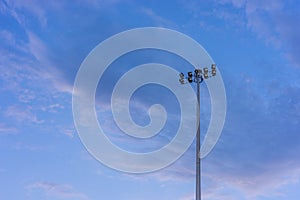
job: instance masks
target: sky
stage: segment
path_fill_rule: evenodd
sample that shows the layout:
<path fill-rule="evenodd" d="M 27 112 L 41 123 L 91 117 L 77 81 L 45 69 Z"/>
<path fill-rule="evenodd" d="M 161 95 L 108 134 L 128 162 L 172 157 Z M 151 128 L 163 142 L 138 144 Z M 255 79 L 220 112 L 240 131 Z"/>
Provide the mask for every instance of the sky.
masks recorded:
<path fill-rule="evenodd" d="M 191 200 L 195 199 L 195 143 L 173 164 L 155 172 L 143 174 L 133 174 L 121 172 L 110 168 L 95 159 L 86 149 L 80 139 L 73 120 L 72 107 L 73 84 L 82 62 L 97 45 L 112 36 L 126 30 L 145 27 L 161 27 L 178 31 L 192 38 L 203 46 L 216 63 L 223 79 L 227 98 L 227 114 L 222 134 L 212 152 L 202 160 L 202 199 L 207 200 L 276 200 L 281 199 L 298 200 L 300 196 L 300 56 L 300 3 L 296 0 L 212 0 L 205 1 L 179 0 L 168 1 L 100 0 L 51 1 L 24 0 L 0 0 L 0 194 L 0 200 L 20 199 L 29 200 L 49 199 L 54 200 L 97 200 L 101 199 L 146 200 Z M 165 145 L 174 137 L 180 118 L 178 102 L 170 90 L 158 85 L 146 85 L 138 89 L 131 97 L 129 109 L 133 122 L 145 127 L 150 121 L 147 112 L 150 106 L 158 103 L 165 107 L 168 117 L 165 125 L 158 136 L 145 140 L 135 139 L 125 135 L 114 122 L 110 105 L 111 94 L 118 79 L 127 71 L 140 64 L 155 62 L 167 65 L 179 71 L 186 72 L 193 69 L 187 62 L 169 53 L 148 49 L 119 57 L 107 70 L 99 82 L 95 98 L 98 120 L 110 140 L 121 148 L 135 152 L 145 152 L 152 151 Z M 205 84 L 201 84 L 201 133 L 205 133 L 209 124 L 211 107 L 209 93 Z M 179 84 L 178 80 L 174 80 L 174 84 Z"/>

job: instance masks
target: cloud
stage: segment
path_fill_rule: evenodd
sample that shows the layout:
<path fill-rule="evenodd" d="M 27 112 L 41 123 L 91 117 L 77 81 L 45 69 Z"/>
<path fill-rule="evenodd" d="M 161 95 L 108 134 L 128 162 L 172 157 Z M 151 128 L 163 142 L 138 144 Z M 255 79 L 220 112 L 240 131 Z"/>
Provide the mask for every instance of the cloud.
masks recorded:
<path fill-rule="evenodd" d="M 265 88 L 269 93 L 261 93 L 261 87 L 254 84 L 251 76 L 248 77 L 242 76 L 239 78 L 234 76 L 232 84 L 227 85 L 227 92 L 229 106 L 226 124 L 220 139 L 213 151 L 202 161 L 203 194 L 205 198 L 213 200 L 230 199 L 234 200 L 243 199 L 253 199 L 259 196 L 276 197 L 285 195 L 283 188 L 288 185 L 292 185 L 300 180 L 300 163 L 298 158 L 300 135 L 298 134 L 300 127 L 299 118 L 300 120 L 300 88 L 294 86 L 278 85 L 274 85 L 271 79 Z M 142 181 L 149 180 L 155 180 L 161 182 L 175 181 L 182 182 L 189 182 L 194 181 L 195 173 L 195 165 L 194 154 L 195 150 L 194 143 L 185 154 L 171 166 L 153 173 L 142 175 L 129 175 L 129 177 Z M 188 195 L 186 199 L 193 198 Z M 266 88 L 273 88 L 269 90 Z"/>
<path fill-rule="evenodd" d="M 75 130 L 73 129 L 66 129 L 62 131 L 63 133 L 64 134 L 69 137 L 72 138 L 74 137 Z"/>
<path fill-rule="evenodd" d="M 37 65 L 42 67 L 38 70 L 38 74 L 42 80 L 48 80 L 57 91 L 62 92 L 66 92 L 71 94 L 73 89 L 71 85 L 65 80 L 63 74 L 60 72 L 49 58 L 52 54 L 49 50 L 49 49 L 46 45 L 37 35 L 30 31 L 26 31 L 29 38 L 29 43 L 28 41 L 27 46 L 31 53 L 36 59 L 38 61 Z M 46 70 L 41 70 L 43 69 L 48 69 Z"/>
<path fill-rule="evenodd" d="M 103 8 L 107 9 L 109 7 L 115 6 L 121 3 L 127 2 L 127 0 L 100 0 L 102 1 L 96 0 L 78 0 L 78 3 L 85 4 L 89 6 L 92 6 L 94 8 Z"/>
<path fill-rule="evenodd" d="M 242 25 L 245 24 L 247 28 L 256 34 L 260 39 L 264 40 L 266 44 L 276 48 L 284 52 L 285 56 L 290 60 L 293 65 L 300 67 L 300 61 L 299 56 L 300 49 L 298 45 L 300 38 L 300 27 L 296 25 L 300 23 L 300 17 L 298 10 L 300 6 L 294 1 L 289 2 L 280 0 L 269 0 L 265 1 L 251 0 L 223 0 L 219 2 L 224 5 L 232 5 L 233 9 L 243 11 L 243 15 L 239 15 L 242 19 L 245 15 L 245 23 L 240 24 Z M 230 23 L 233 21 L 231 16 L 233 16 L 238 12 L 226 13 L 229 15 L 219 15 L 218 12 L 216 14 L 221 18 Z M 222 11 L 223 7 L 220 7 L 221 11 Z"/>
<path fill-rule="evenodd" d="M 278 51 L 281 55 L 287 59 L 293 67 L 300 67 L 300 57 L 298 56 L 300 52 L 299 41 L 300 43 L 300 28 L 298 25 L 300 22 L 300 15 L 298 11 L 300 7 L 299 3 L 294 0 L 289 1 L 279 0 L 267 0 L 263 1 L 255 0 L 215 0 L 206 11 L 203 9 L 208 7 L 205 2 L 197 2 L 187 1 L 181 2 L 184 8 L 194 16 L 195 20 L 199 21 L 200 27 L 213 32 L 219 32 L 223 31 L 223 28 L 217 27 L 213 27 L 212 22 L 217 22 L 213 24 L 219 24 L 217 20 L 222 20 L 225 24 L 225 28 L 229 28 L 237 32 L 241 32 L 243 30 L 250 31 L 255 34 L 257 38 L 264 42 L 268 46 Z M 206 17 L 209 16 L 209 20 L 210 24 L 207 23 Z"/>
<path fill-rule="evenodd" d="M 40 5 L 42 5 L 39 1 L 33 0 L 26 1 L 26 3 L 21 1 L 9 0 L 8 1 L 4 0 L 4 2 L 2 6 L 2 12 L 5 13 L 9 13 L 13 16 L 14 16 L 17 21 L 21 24 L 26 25 L 28 24 L 28 17 L 32 17 L 38 20 L 41 27 L 45 27 L 47 24 L 46 10 Z M 43 4 L 45 3 L 47 2 L 43 2 Z"/>
<path fill-rule="evenodd" d="M 18 142 L 14 144 L 13 144 L 12 148 L 16 150 L 22 151 L 26 150 L 27 151 L 40 151 L 45 149 L 46 148 L 45 146 L 41 146 L 29 144 L 26 144 L 22 142 Z"/>
<path fill-rule="evenodd" d="M 141 12 L 147 16 L 151 19 L 153 20 L 157 27 L 158 26 L 167 27 L 171 26 L 173 27 L 177 27 L 175 23 L 170 20 L 167 19 L 163 17 L 156 13 L 153 9 L 144 7 L 143 6 L 140 10 L 140 12 Z"/>
<path fill-rule="evenodd" d="M 47 182 L 37 182 L 27 186 L 26 189 L 32 192 L 33 191 L 38 190 L 38 189 L 43 191 L 46 196 L 53 197 L 61 199 L 87 200 L 89 199 L 88 196 L 83 193 L 79 192 L 76 191 L 71 185 L 65 184 L 59 184 Z"/>
<path fill-rule="evenodd" d="M 42 51 L 43 47 L 41 47 L 37 41 L 32 42 L 33 39 L 29 41 L 29 44 L 24 44 L 17 49 L 22 49 L 22 53 L 10 52 L 6 50 L 0 50 L 2 54 L 0 57 L 1 63 L 3 70 L 0 76 L 3 84 L 1 90 L 8 91 L 15 93 L 18 97 L 21 102 L 27 103 L 32 100 L 35 99 L 37 90 L 34 89 L 42 88 L 44 89 L 37 92 L 45 92 L 53 93 L 57 92 L 71 94 L 72 90 L 72 86 L 68 82 L 64 80 L 63 76 L 60 71 L 55 68 L 47 58 L 47 54 Z M 28 56 L 28 52 L 23 49 L 31 49 L 31 55 L 40 60 L 38 61 L 32 60 L 32 56 Z"/>
<path fill-rule="evenodd" d="M 0 135 L 15 134 L 16 134 L 17 130 L 17 129 L 13 127 L 9 127 L 2 123 L 0 123 Z"/>
<path fill-rule="evenodd" d="M 220 140 L 212 152 L 203 162 L 203 177 L 206 184 L 211 183 L 206 190 L 214 189 L 214 194 L 227 195 L 226 191 L 235 191 L 234 193 L 238 194 L 234 199 L 242 199 L 238 196 L 241 195 L 247 199 L 251 199 L 261 196 L 276 197 L 284 194 L 281 189 L 287 185 L 295 183 L 300 180 L 300 163 L 298 158 L 300 135 L 298 134 L 300 127 L 299 121 L 300 117 L 299 110 L 300 109 L 299 100 L 300 88 L 289 86 L 271 86 L 277 88 L 275 93 L 262 93 L 262 88 L 257 89 L 255 85 L 245 80 L 236 79 L 237 82 L 227 85 L 227 95 L 229 102 L 226 125 L 221 136 Z"/>
<path fill-rule="evenodd" d="M 244 166 L 248 171 L 240 172 L 240 169 L 237 169 L 235 173 L 235 168 L 238 164 L 227 163 L 219 162 L 214 164 L 218 165 L 219 170 L 215 170 L 211 173 L 206 173 L 203 175 L 204 183 L 210 183 L 210 185 L 205 187 L 203 193 L 210 197 L 217 197 L 220 195 L 225 195 L 229 197 L 227 197 L 222 199 L 229 199 L 230 196 L 233 199 L 241 199 L 242 196 L 245 199 L 254 199 L 260 196 L 268 197 L 272 198 L 277 197 L 284 197 L 285 195 L 283 187 L 287 185 L 292 185 L 296 183 L 300 180 L 300 176 L 299 163 L 297 167 L 292 164 L 287 162 L 282 164 L 273 163 L 273 167 L 272 165 L 261 167 L 261 170 L 255 169 L 249 170 L 251 167 Z M 214 168 L 218 166 L 209 165 L 207 168 L 210 167 Z M 228 173 L 229 164 L 232 172 Z M 248 165 L 257 165 L 257 163 L 251 163 Z M 226 193 L 229 191 L 236 191 L 233 193 Z M 223 198 L 215 198 L 217 199 L 221 199 Z"/>
<path fill-rule="evenodd" d="M 6 41 L 0 47 L 0 63 L 1 68 L 0 81 L 0 90 L 3 94 L 3 107 L 1 109 L 1 117 L 14 122 L 15 126 L 19 129 L 21 125 L 38 126 L 46 132 L 55 129 L 56 133 L 58 128 L 52 125 L 58 118 L 52 119 L 53 115 L 61 114 L 65 107 L 71 104 L 70 94 L 72 93 L 72 85 L 67 82 L 61 72 L 52 61 L 52 53 L 47 42 L 40 37 L 25 24 L 18 21 L 18 27 L 25 31 L 15 32 L 9 29 L 0 31 L 0 40 Z M 14 7 L 8 13 L 13 15 L 17 21 L 20 10 Z M 1 134 L 14 133 L 12 128 L 11 130 L 6 127 L 2 127 Z M 70 131 L 61 131 L 71 137 L 72 135 Z M 22 132 L 28 130 L 17 130 Z M 35 149 L 28 146 L 28 149 Z"/>
<path fill-rule="evenodd" d="M 13 34 L 10 31 L 6 30 L 1 30 L 0 33 L 0 37 L 3 41 L 4 44 L 11 46 L 15 46 L 16 44 L 15 38 Z"/>
<path fill-rule="evenodd" d="M 38 29 L 34 29 L 27 23 L 31 22 L 33 23 L 36 19 L 40 19 L 40 21 L 46 21 L 45 16 L 45 11 L 41 4 L 33 0 L 25 3 L 17 1 L 12 1 L 4 2 L 2 9 L 4 14 L 14 18 L 20 31 L 17 33 L 9 28 L 1 30 L 0 37 L 4 42 L 4 44 L 0 46 L 0 56 L 1 64 L 4 68 L 6 73 L 5 81 L 14 77 L 19 81 L 10 86 L 12 84 L 4 84 L 11 87 L 16 86 L 21 80 L 19 79 L 25 78 L 29 81 L 33 82 L 34 81 L 42 83 L 44 87 L 51 88 L 50 90 L 54 89 L 59 92 L 63 92 L 72 93 L 72 86 L 66 81 L 64 76 L 58 68 L 57 64 L 52 61 L 53 53 L 50 49 L 49 44 L 47 44 L 45 40 L 38 36 Z M 35 17 L 28 18 L 28 15 L 24 16 L 24 10 L 26 10 Z M 40 22 L 42 27 L 48 24 Z M 20 73 L 25 71 L 26 77 Z M 48 4 L 52 8 L 56 6 Z M 15 80 L 10 81 L 15 83 Z"/>
<path fill-rule="evenodd" d="M 280 88 L 281 94 L 267 94 L 268 98 L 258 92 L 239 79 L 235 84 L 241 87 L 229 87 L 230 108 L 224 132 L 221 139 L 212 153 L 204 162 L 204 173 L 205 183 L 208 184 L 205 195 L 210 199 L 235 199 L 227 194 L 225 190 L 236 190 L 250 198 L 259 195 L 280 195 L 280 188 L 286 184 L 291 184 L 300 178 L 298 158 L 296 154 L 299 150 L 299 138 L 297 134 L 299 130 L 300 96 L 299 88 L 293 87 Z M 5 1 L 0 7 L 2 13 L 6 12 L 11 14 L 25 31 L 26 39 L 22 40 L 10 30 L 1 30 L 0 36 L 7 46 L 14 47 L 14 52 L 7 48 L 1 49 L 0 57 L 3 70 L 0 76 L 4 87 L 1 91 L 15 92 L 19 102 L 27 104 L 36 100 L 40 97 L 49 100 L 43 108 L 51 112 L 61 108 L 62 103 L 53 102 L 51 98 L 57 96 L 57 92 L 71 94 L 72 86 L 65 80 L 63 75 L 51 59 L 52 53 L 46 41 L 36 31 L 28 29 L 28 19 L 23 18 L 19 11 L 24 9 L 36 16 L 41 26 L 47 26 L 46 12 L 39 7 L 41 4 L 34 1 L 9 3 L 10 8 L 6 9 L 9 4 Z M 299 17 L 297 12 L 287 13 L 283 12 L 285 8 L 283 1 L 265 1 L 223 0 L 223 5 L 230 4 L 236 9 L 244 12 L 233 15 L 228 12 L 220 12 L 219 18 L 243 26 L 252 31 L 269 45 L 284 49 L 286 55 L 290 60 L 299 65 Z M 173 165 L 148 177 L 161 181 L 188 181 L 194 179 L 194 164 L 193 156 L 194 148 L 187 153 L 189 158 L 183 157 Z M 30 185 L 31 190 L 41 189 L 47 195 L 62 198 L 72 198 L 86 199 L 86 195 L 75 191 L 72 186 L 45 182 L 38 182 Z M 11 105 L 5 112 L 6 116 L 17 121 L 39 123 L 43 122 L 29 106 Z M 159 16 L 154 10 L 146 9 L 140 11 L 161 25 L 165 25 L 171 23 Z M 15 130 L 0 123 L 0 134 Z M 112 133 L 117 131 L 108 119 L 106 127 Z M 64 133 L 73 138 L 72 129 L 63 129 Z M 137 104 L 135 109 L 147 110 L 142 106 Z M 191 199 L 193 195 L 188 195 L 183 199 Z M 29 81 L 33 85 L 26 85 Z"/>
<path fill-rule="evenodd" d="M 189 194 L 179 199 L 180 200 L 195 200 L 195 194 L 193 193 L 191 194 Z"/>
<path fill-rule="evenodd" d="M 13 106 L 9 106 L 5 113 L 5 114 L 7 117 L 11 117 L 15 119 L 16 121 L 21 122 L 30 122 L 39 124 L 44 122 L 43 120 L 39 120 L 35 114 L 31 112 L 30 106 L 25 109 Z"/>
<path fill-rule="evenodd" d="M 181 182 L 187 183 L 191 181 L 194 181 L 195 177 L 195 166 L 194 151 L 190 151 L 186 152 L 182 157 L 169 166 L 166 167 L 160 170 L 154 172 L 143 174 L 124 174 L 125 177 L 129 177 L 140 181 L 146 181 L 153 180 L 158 181 L 162 183 L 167 182 L 178 182 L 183 183 Z"/>

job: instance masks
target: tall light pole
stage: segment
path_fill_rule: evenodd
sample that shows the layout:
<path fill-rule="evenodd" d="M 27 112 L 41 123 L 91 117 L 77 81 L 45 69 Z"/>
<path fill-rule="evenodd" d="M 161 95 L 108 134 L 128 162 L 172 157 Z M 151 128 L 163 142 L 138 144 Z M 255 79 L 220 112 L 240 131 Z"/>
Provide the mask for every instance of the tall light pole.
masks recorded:
<path fill-rule="evenodd" d="M 182 84 L 191 83 L 195 82 L 197 85 L 197 123 L 198 121 L 196 140 L 196 200 L 201 200 L 201 166 L 200 147 L 201 147 L 200 142 L 200 91 L 200 83 L 202 83 L 204 79 L 207 79 L 211 77 L 216 75 L 216 65 L 212 63 L 211 67 L 211 71 L 209 71 L 207 67 L 203 68 L 203 72 L 201 69 L 195 69 L 194 72 L 189 72 L 187 73 L 187 77 L 182 73 L 180 73 L 180 77 L 179 82 Z"/>

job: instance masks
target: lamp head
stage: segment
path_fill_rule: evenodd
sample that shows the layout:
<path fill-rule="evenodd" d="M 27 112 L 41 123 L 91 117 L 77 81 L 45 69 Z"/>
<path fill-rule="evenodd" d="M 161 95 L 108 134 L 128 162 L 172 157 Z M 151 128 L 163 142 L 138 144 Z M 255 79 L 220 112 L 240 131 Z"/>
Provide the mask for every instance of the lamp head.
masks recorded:
<path fill-rule="evenodd" d="M 216 70 L 216 65 L 214 64 L 211 65 L 211 69 L 212 71 L 211 72 L 212 76 L 215 76 L 217 71 Z"/>
<path fill-rule="evenodd" d="M 209 78 L 208 72 L 209 72 L 208 68 L 206 66 L 204 69 L 203 67 L 204 74 L 205 75 L 203 75 L 205 79 Z"/>

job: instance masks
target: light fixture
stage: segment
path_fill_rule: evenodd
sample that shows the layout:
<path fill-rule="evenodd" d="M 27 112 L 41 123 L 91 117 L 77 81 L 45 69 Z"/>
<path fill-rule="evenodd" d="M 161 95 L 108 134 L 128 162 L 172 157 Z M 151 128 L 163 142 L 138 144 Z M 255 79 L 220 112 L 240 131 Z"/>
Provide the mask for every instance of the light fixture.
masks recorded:
<path fill-rule="evenodd" d="M 201 75 L 202 71 L 201 69 L 195 69 L 194 73 L 195 71 L 195 77 L 198 77 L 198 79 Z"/>
<path fill-rule="evenodd" d="M 188 76 L 187 79 L 189 84 L 193 82 L 197 83 L 197 101 L 198 105 L 197 114 L 197 120 L 199 124 L 197 128 L 196 143 L 196 200 L 201 200 L 201 167 L 200 148 L 200 143 L 201 145 L 200 136 L 200 83 L 203 82 L 203 76 L 205 80 L 206 79 L 209 79 L 208 78 L 216 75 L 216 65 L 212 63 L 211 68 L 211 75 L 209 75 L 209 71 L 207 67 L 203 68 L 203 75 L 201 69 L 195 69 L 194 71 L 194 75 L 192 72 L 188 72 Z M 184 82 L 184 74 L 180 72 L 180 78 L 179 80 L 181 84 L 184 84 L 188 82 Z"/>
<path fill-rule="evenodd" d="M 180 78 L 179 81 L 182 85 L 183 84 L 185 83 L 184 78 L 184 74 L 182 73 L 179 74 Z"/>
<path fill-rule="evenodd" d="M 213 64 L 211 66 L 211 72 L 212 76 L 215 76 L 216 74 L 216 66 L 217 65 Z"/>
<path fill-rule="evenodd" d="M 207 67 L 205 67 L 204 69 L 203 67 L 204 74 L 205 75 L 203 75 L 205 79 L 208 79 L 209 77 L 208 72 L 209 72 Z"/>

